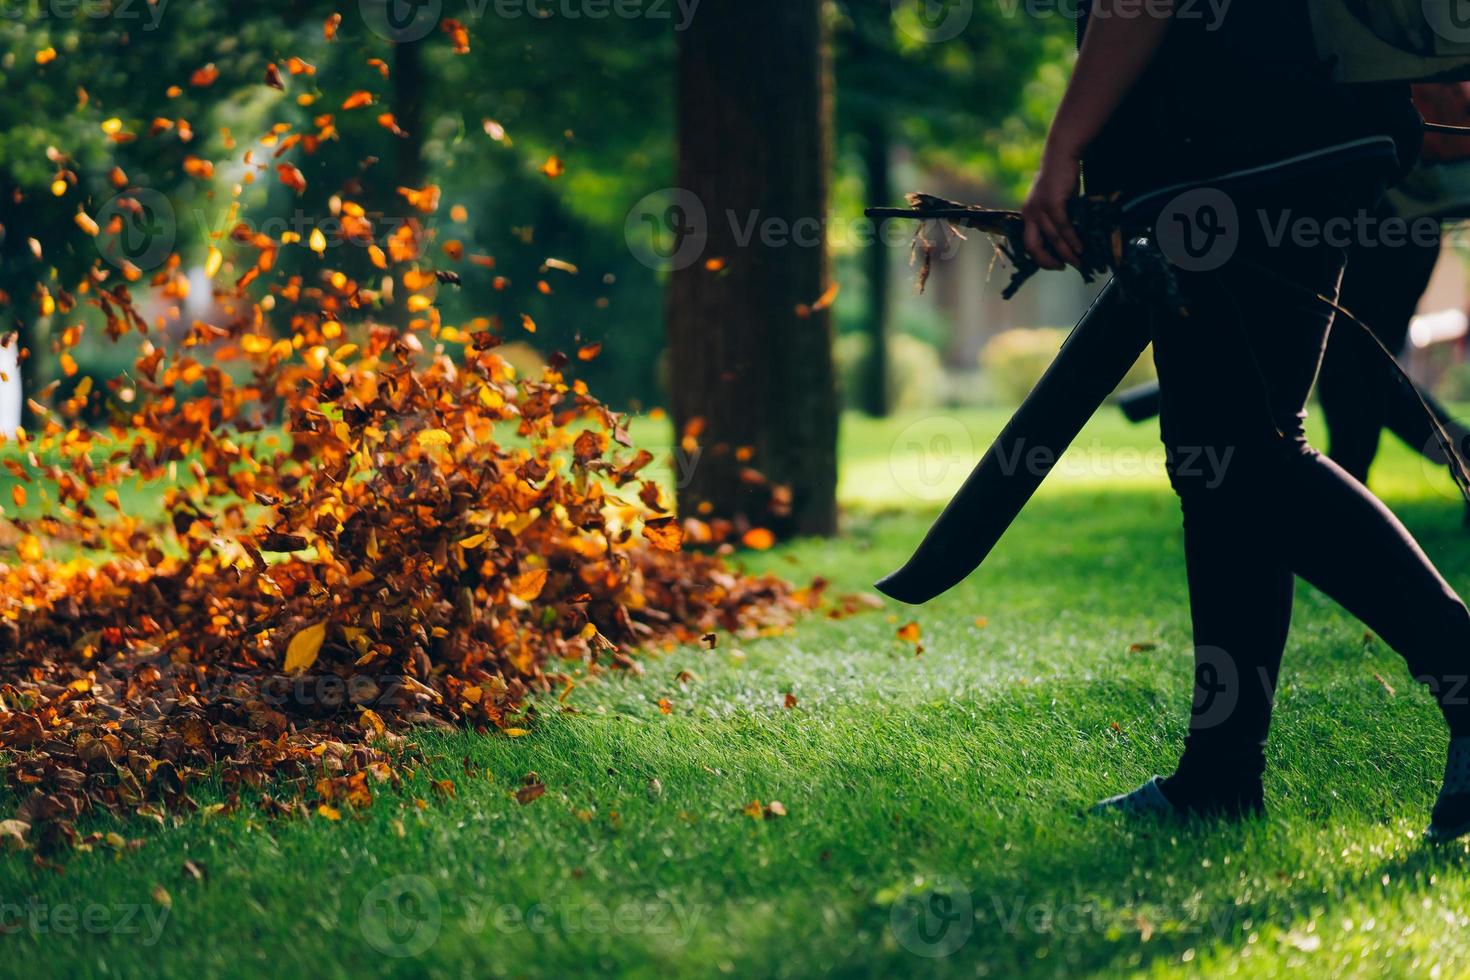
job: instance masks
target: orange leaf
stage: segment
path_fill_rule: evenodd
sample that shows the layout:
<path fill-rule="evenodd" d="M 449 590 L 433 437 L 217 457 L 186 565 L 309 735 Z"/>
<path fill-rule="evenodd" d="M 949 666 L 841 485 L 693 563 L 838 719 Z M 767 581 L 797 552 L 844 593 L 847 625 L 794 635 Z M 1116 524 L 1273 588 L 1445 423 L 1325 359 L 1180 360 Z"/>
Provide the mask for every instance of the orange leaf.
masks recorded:
<path fill-rule="evenodd" d="M 683 532 L 673 518 L 666 518 L 657 521 L 645 522 L 643 530 L 644 536 L 656 550 L 668 552 L 677 552 L 681 550 L 683 538 Z"/>
<path fill-rule="evenodd" d="M 776 539 L 773 532 L 764 528 L 752 528 L 742 535 L 742 544 L 746 547 L 755 550 L 767 550 L 774 546 Z"/>
<path fill-rule="evenodd" d="M 298 168 L 287 162 L 277 164 L 277 174 L 283 184 L 294 191 L 299 195 L 305 192 L 307 185 L 304 176 Z"/>
<path fill-rule="evenodd" d="M 517 576 L 511 581 L 509 588 L 511 593 L 526 602 L 530 602 L 538 598 L 544 589 L 548 578 L 548 569 L 540 568 L 525 572 Z"/>

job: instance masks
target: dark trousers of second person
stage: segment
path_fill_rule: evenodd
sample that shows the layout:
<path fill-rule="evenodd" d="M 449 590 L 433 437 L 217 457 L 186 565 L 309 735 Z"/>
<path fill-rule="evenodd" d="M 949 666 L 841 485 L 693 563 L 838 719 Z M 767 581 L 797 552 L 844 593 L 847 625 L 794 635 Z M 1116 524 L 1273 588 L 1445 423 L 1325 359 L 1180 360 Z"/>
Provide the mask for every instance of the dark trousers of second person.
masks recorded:
<path fill-rule="evenodd" d="M 1195 698 L 1187 744 L 1177 773 L 1165 782 L 1165 792 L 1177 805 L 1204 810 L 1254 809 L 1260 805 L 1265 746 L 1292 609 L 1294 576 L 1300 576 L 1346 608 L 1406 659 L 1411 673 L 1433 690 L 1454 735 L 1470 735 L 1470 709 L 1462 682 L 1470 671 L 1470 613 L 1396 517 L 1342 468 L 1309 446 L 1303 428 L 1306 404 L 1331 328 L 1332 310 L 1310 294 L 1336 295 L 1345 259 L 1342 250 L 1267 243 L 1248 234 L 1234 258 L 1217 272 L 1180 274 L 1189 314 L 1154 313 L 1153 342 L 1161 390 L 1161 432 L 1168 455 L 1171 481 L 1182 503 L 1187 569 L 1196 651 Z"/>
<path fill-rule="evenodd" d="M 1358 480 L 1365 483 L 1383 431 L 1386 427 L 1414 449 L 1439 462 L 1444 455 L 1422 405 L 1386 362 L 1383 350 L 1356 324 L 1340 321 L 1330 334 L 1318 384 L 1318 396 L 1328 428 L 1330 457 Z M 1419 302 L 1427 288 L 1441 250 L 1438 234 L 1390 245 L 1377 241 L 1360 243 L 1349 250 L 1339 304 L 1369 328 L 1389 351 L 1397 355 L 1405 347 L 1410 324 Z M 1462 441 L 1466 431 L 1434 406 L 1453 439 Z M 1378 216 L 1381 221 L 1391 220 L 1391 212 L 1383 211 Z"/>

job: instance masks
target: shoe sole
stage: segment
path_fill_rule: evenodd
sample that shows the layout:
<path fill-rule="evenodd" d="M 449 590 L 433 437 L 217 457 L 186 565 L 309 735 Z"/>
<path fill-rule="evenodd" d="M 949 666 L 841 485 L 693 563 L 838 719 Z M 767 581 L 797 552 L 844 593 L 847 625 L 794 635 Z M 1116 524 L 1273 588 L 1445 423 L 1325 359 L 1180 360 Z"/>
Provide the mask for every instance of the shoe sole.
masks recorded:
<path fill-rule="evenodd" d="M 1428 843 L 1437 845 L 1451 843 L 1470 833 L 1470 820 L 1466 820 L 1451 830 L 1447 831 L 1439 831 L 1432 827 L 1426 829 L 1422 838 Z"/>

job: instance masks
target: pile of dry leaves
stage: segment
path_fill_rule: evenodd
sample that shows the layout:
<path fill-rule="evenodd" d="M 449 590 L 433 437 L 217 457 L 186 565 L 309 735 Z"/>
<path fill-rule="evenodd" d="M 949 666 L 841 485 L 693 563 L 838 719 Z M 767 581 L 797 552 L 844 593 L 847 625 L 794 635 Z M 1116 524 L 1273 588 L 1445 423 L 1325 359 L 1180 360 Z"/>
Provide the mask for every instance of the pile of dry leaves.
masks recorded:
<path fill-rule="evenodd" d="M 345 193 L 332 199 L 333 217 L 383 274 L 367 283 L 330 267 L 316 235 L 271 237 L 238 224 L 208 250 L 217 314 L 172 334 L 149 328 L 130 291 L 139 270 L 102 261 L 72 290 L 43 287 L 47 312 L 79 326 L 59 331 L 55 355 L 69 372 L 87 308 L 114 339 L 146 337 L 129 375 L 52 405 L 32 404 L 45 425 L 0 450 L 23 505 L 27 486 L 52 500 L 43 518 L 5 523 L 18 561 L 0 562 L 0 744 L 8 782 L 22 800 L 4 835 L 47 849 L 77 840 L 73 820 L 91 809 L 161 816 L 194 808 L 189 787 L 209 771 L 233 787 L 296 787 L 285 808 L 370 800 L 372 783 L 392 779 L 401 733 L 414 724 L 445 724 L 523 735 L 539 694 L 569 691 L 578 673 L 634 664 L 628 651 L 725 630 L 747 633 L 782 627 L 819 600 L 820 588 L 795 590 L 776 578 L 739 575 L 714 555 L 681 550 L 686 532 L 718 541 L 721 529 L 675 519 L 659 486 L 643 474 L 654 457 L 631 446 L 622 420 L 566 374 L 570 358 L 554 358 L 541 377 L 522 379 L 500 353 L 501 325 L 485 319 L 460 328 L 441 323 L 435 297 L 459 277 L 430 259 L 437 188 L 399 189 L 418 216 L 386 233 Z M 285 247 L 315 250 L 321 270 L 312 277 L 275 277 L 275 258 Z M 153 487 L 167 520 L 124 514 L 118 486 Z M 188 286 L 176 256 L 149 280 L 153 296 L 182 298 Z M 246 166 L 299 190 L 300 172 L 289 164 L 253 160 Z M 327 115 L 292 145 L 305 152 L 334 135 Z M 111 425 L 84 427 L 75 421 L 83 411 L 110 413 Z M 58 557 L 98 548 L 100 561 Z M 109 234 L 81 209 L 77 224 Z"/>

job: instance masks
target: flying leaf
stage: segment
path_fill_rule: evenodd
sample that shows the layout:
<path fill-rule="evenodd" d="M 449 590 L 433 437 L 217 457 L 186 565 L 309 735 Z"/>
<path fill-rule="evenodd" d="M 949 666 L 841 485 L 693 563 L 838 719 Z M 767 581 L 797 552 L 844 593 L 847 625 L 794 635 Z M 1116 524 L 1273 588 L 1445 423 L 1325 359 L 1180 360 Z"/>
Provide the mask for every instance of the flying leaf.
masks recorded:
<path fill-rule="evenodd" d="M 673 518 L 652 521 L 646 521 L 643 528 L 643 535 L 655 549 L 667 552 L 676 552 L 682 550 L 683 532 Z"/>
<path fill-rule="evenodd" d="M 764 528 L 752 528 L 742 535 L 741 542 L 745 547 L 755 550 L 767 550 L 775 546 L 776 540 L 773 532 Z"/>
<path fill-rule="evenodd" d="M 294 191 L 299 195 L 304 194 L 307 186 L 305 178 L 301 171 L 292 164 L 284 162 L 277 165 L 277 173 L 280 180 L 283 184 Z"/>
<path fill-rule="evenodd" d="M 511 581 L 509 588 L 511 593 L 524 601 L 529 602 L 538 598 L 544 589 L 548 578 L 548 569 L 540 568 L 525 572 L 517 576 Z"/>

